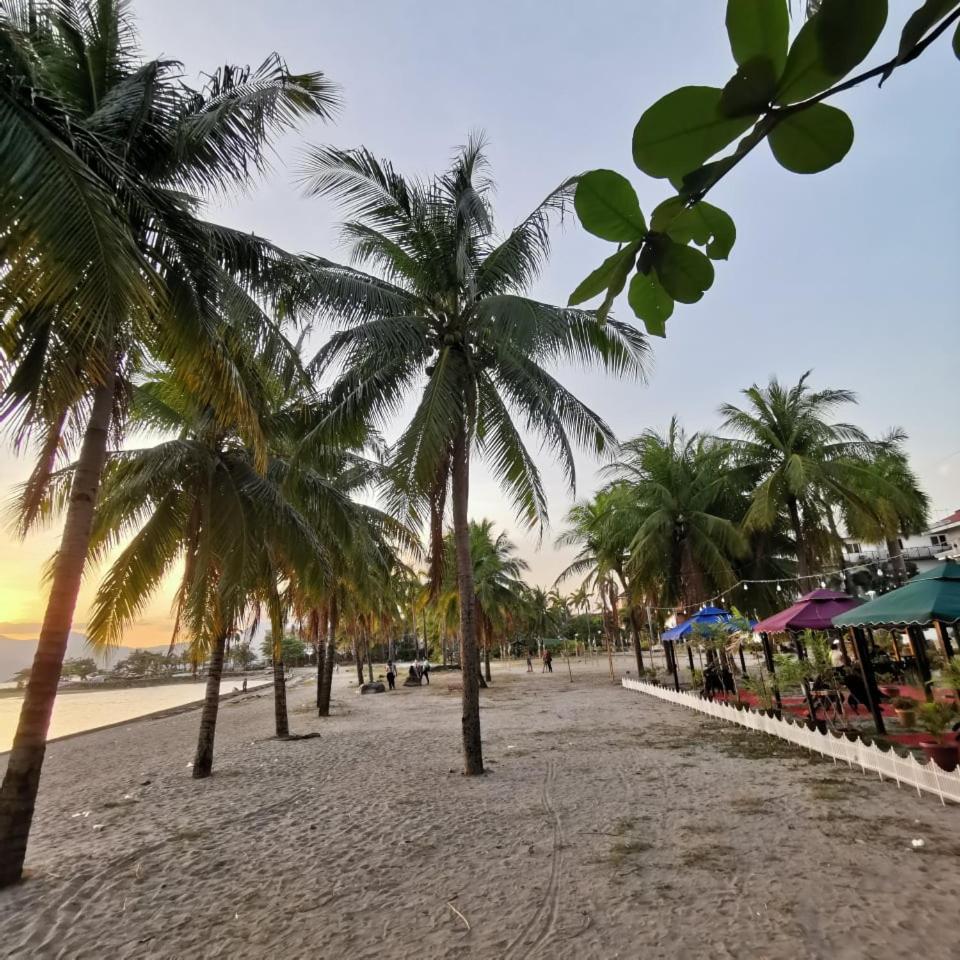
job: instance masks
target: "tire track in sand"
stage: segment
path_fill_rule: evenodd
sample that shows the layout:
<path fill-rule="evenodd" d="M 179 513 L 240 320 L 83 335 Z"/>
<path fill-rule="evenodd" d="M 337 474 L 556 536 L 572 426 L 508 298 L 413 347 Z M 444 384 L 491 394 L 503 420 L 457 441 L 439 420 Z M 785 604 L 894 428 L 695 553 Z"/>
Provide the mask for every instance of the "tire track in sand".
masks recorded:
<path fill-rule="evenodd" d="M 562 863 L 563 834 L 561 819 L 552 801 L 551 790 L 556 781 L 556 761 L 550 760 L 548 765 L 541 793 L 541 801 L 544 809 L 553 821 L 553 830 L 551 856 L 551 868 L 546 891 L 536 911 L 518 935 L 510 942 L 503 955 L 504 960 L 515 960 L 519 957 L 531 958 L 553 937 L 559 912 L 559 885 Z"/>

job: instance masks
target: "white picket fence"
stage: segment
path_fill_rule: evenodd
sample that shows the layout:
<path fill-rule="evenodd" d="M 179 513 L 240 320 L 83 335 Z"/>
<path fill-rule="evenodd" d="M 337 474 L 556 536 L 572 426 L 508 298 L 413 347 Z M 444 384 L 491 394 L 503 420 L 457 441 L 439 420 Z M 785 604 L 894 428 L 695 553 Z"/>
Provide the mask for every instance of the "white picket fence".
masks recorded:
<path fill-rule="evenodd" d="M 852 767 L 857 765 L 861 770 L 877 772 L 881 780 L 895 781 L 898 786 L 906 786 L 938 796 L 943 804 L 947 800 L 960 803 L 960 768 L 952 772 L 946 772 L 932 762 L 921 762 L 911 754 L 902 756 L 892 749 L 886 751 L 872 743 L 868 744 L 859 738 L 852 740 L 843 735 L 811 729 L 805 725 L 744 709 L 740 710 L 726 703 L 708 700 L 688 692 L 674 690 L 646 682 L 623 678 L 622 683 L 625 688 L 689 708 L 718 719 L 774 736 Z"/>

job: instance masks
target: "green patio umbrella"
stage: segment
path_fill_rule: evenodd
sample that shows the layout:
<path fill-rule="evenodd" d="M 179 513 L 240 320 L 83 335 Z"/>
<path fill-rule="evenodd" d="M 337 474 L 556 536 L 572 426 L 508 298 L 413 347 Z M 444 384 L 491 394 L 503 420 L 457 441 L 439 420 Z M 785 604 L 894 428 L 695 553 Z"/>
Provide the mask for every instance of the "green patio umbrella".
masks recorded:
<path fill-rule="evenodd" d="M 960 623 L 960 562 L 947 560 L 926 571 L 918 574 L 904 585 L 860 606 L 835 616 L 832 621 L 835 627 L 889 627 L 928 626 L 937 621 L 946 624 Z"/>
<path fill-rule="evenodd" d="M 883 628 L 905 628 L 915 656 L 927 698 L 932 699 L 930 667 L 925 647 L 923 627 L 934 625 L 947 657 L 954 655 L 946 630 L 948 624 L 960 625 L 960 562 L 947 560 L 915 576 L 903 586 L 833 618 L 834 627 L 853 628 L 855 644 L 864 629 Z"/>

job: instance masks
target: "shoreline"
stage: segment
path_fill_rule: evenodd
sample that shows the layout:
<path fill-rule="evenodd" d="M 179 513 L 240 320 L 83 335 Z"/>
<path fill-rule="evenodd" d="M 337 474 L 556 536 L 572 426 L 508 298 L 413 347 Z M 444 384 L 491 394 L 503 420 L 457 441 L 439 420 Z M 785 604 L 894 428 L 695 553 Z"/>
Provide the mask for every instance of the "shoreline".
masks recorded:
<path fill-rule="evenodd" d="M 146 688 L 161 686 L 182 686 L 193 683 L 203 685 L 206 681 L 206 674 L 196 677 L 181 675 L 184 679 L 177 679 L 172 677 L 158 678 L 133 678 L 111 682 L 91 683 L 80 681 L 62 686 L 58 686 L 57 695 L 97 692 L 108 690 L 120 690 Z M 245 672 L 223 672 L 222 680 L 250 678 L 255 676 L 268 675 L 267 671 L 249 671 Z M 0 688 L 0 699 L 10 699 L 24 696 L 25 690 L 25 687 Z"/>
<path fill-rule="evenodd" d="M 203 705 L 204 699 L 202 695 L 199 699 L 137 716 L 50 738 L 46 741 L 48 745 L 131 725 L 143 721 L 165 719 L 198 709 Z M 273 691 L 272 683 L 266 683 L 252 689 L 231 691 L 220 695 L 219 700 L 221 704 L 240 697 L 259 697 Z M 294 677 L 287 685 L 288 690 L 299 685 L 302 678 Z M 5 759 L 11 750 L 0 750 L 0 759 Z"/>

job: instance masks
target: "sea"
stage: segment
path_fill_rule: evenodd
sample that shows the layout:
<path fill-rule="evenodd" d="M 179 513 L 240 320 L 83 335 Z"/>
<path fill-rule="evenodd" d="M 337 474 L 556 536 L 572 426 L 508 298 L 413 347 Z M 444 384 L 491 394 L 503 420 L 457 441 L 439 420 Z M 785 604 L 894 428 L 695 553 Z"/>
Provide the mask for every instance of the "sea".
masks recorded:
<path fill-rule="evenodd" d="M 90 730 L 201 700 L 205 692 L 205 682 L 185 680 L 154 686 L 64 693 L 56 698 L 48 739 Z M 0 697 L 0 754 L 11 748 L 22 703 L 22 697 Z M 220 690 L 221 696 L 239 688 L 242 681 L 235 677 L 222 681 Z M 271 682 L 268 678 L 248 678 L 248 690 Z M 2 683 L 0 687 L 7 688 L 16 684 Z"/>

